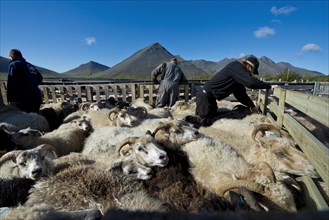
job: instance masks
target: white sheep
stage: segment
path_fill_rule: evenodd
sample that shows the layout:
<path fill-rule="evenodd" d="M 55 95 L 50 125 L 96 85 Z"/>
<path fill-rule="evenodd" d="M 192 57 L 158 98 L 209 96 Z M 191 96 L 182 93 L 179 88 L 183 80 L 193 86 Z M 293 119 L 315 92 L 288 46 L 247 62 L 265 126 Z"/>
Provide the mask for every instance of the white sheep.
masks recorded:
<path fill-rule="evenodd" d="M 267 117 L 262 115 L 254 114 L 246 117 L 241 120 L 237 119 L 223 119 L 216 121 L 211 127 L 200 127 L 200 132 L 224 141 L 234 147 L 249 163 L 256 164 L 263 161 L 268 162 L 274 171 L 287 173 L 297 175 L 306 175 L 317 178 L 318 175 L 314 168 L 306 157 L 304 153 L 294 147 L 292 138 L 285 132 L 275 127 Z M 265 130 L 270 130 L 273 134 L 268 137 L 266 136 L 261 137 L 257 135 L 259 141 L 255 141 L 253 136 L 254 136 L 260 131 L 265 132 Z M 275 133 L 283 137 L 276 137 Z M 257 132 L 254 135 L 253 132 Z"/>
<path fill-rule="evenodd" d="M 164 166 L 168 163 L 168 158 L 166 154 L 156 142 L 149 132 L 147 132 L 142 135 L 135 135 L 133 132 L 134 129 L 128 128 L 108 127 L 104 127 L 97 130 L 92 133 L 87 139 L 82 153 L 98 160 L 115 161 L 126 158 L 133 158 L 140 163 L 150 166 Z"/>
<path fill-rule="evenodd" d="M 0 159 L 0 174 L 1 178 L 21 177 L 28 178 L 35 180 L 43 176 L 46 176 L 53 173 L 54 167 L 51 159 L 46 155 L 49 153 L 56 155 L 56 151 L 51 145 L 43 144 L 33 149 L 27 150 L 19 150 L 11 151 L 3 155 Z"/>
<path fill-rule="evenodd" d="M 5 122 L 13 125 L 21 129 L 23 129 L 29 127 L 44 132 L 48 132 L 49 130 L 49 124 L 46 118 L 43 116 L 36 113 L 28 113 L 24 112 L 13 106 L 6 106 L 1 109 L 0 110 L 0 122 Z"/>
<path fill-rule="evenodd" d="M 121 127 L 126 126 L 130 127 L 133 126 L 132 122 L 134 121 L 133 120 L 129 114 L 128 115 L 127 110 L 118 108 L 108 109 L 104 108 L 97 111 L 89 111 L 83 115 L 90 119 L 91 124 L 94 129 L 101 127 L 110 126 L 119 126 Z"/>
<path fill-rule="evenodd" d="M 12 135 L 12 139 L 15 143 L 20 145 L 27 149 L 33 148 L 41 144 L 49 144 L 53 146 L 57 151 L 59 156 L 65 155 L 71 152 L 79 152 L 83 149 L 84 141 L 89 134 L 92 130 L 88 119 L 84 117 L 83 118 L 77 119 L 69 123 L 62 124 L 59 128 L 51 132 L 47 133 L 40 137 L 28 136 L 19 132 L 17 132 Z"/>

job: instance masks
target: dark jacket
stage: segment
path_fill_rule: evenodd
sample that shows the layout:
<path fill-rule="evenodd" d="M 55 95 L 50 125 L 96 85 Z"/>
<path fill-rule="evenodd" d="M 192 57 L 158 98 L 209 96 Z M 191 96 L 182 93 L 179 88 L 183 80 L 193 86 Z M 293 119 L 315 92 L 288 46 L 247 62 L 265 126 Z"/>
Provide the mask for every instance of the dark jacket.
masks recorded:
<path fill-rule="evenodd" d="M 7 96 L 8 102 L 23 102 L 27 100 L 41 100 L 41 93 L 38 87 L 38 85 L 42 82 L 43 78 L 39 71 L 31 64 L 27 62 L 24 58 L 20 58 L 10 61 L 8 71 L 7 88 Z"/>
<path fill-rule="evenodd" d="M 226 66 L 222 69 L 220 71 L 216 72 L 212 79 L 206 82 L 203 88 L 208 94 L 212 94 L 217 100 L 221 100 L 227 97 L 232 93 L 238 101 L 245 105 L 249 107 L 254 107 L 254 104 L 248 95 L 247 95 L 245 87 L 252 89 L 270 89 L 271 85 L 260 80 L 252 76 L 239 61 L 233 61 Z"/>

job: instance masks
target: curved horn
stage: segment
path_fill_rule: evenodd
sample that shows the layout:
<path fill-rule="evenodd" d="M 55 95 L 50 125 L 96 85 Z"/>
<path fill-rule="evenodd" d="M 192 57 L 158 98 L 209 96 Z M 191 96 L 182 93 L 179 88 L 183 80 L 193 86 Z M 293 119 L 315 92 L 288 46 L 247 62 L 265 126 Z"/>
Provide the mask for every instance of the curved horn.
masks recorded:
<path fill-rule="evenodd" d="M 108 118 L 112 121 L 114 121 L 115 118 L 112 119 L 112 114 L 118 114 L 120 110 L 119 108 L 114 108 L 110 109 L 110 111 L 108 113 Z"/>
<path fill-rule="evenodd" d="M 56 157 L 58 157 L 58 153 L 57 149 L 52 146 L 53 145 L 47 144 L 42 144 L 38 146 L 35 148 L 43 152 L 44 153 L 45 153 L 50 151 L 54 153 Z"/>
<path fill-rule="evenodd" d="M 117 145 L 118 149 L 117 148 L 117 153 L 120 155 L 122 149 L 125 145 L 134 143 L 138 138 L 139 137 L 129 137 L 125 139 L 121 142 L 121 143 Z"/>
<path fill-rule="evenodd" d="M 257 168 L 268 177 L 269 177 L 269 178 L 272 183 L 276 183 L 276 178 L 273 170 L 269 164 L 267 162 L 263 161 L 256 164 L 256 166 Z"/>
<path fill-rule="evenodd" d="M 91 104 L 90 102 L 84 102 L 86 103 L 81 103 L 80 106 L 80 110 L 85 111 L 87 111 L 89 108 Z"/>
<path fill-rule="evenodd" d="M 256 134 L 260 131 L 264 136 L 265 132 L 266 131 L 271 131 L 275 132 L 276 136 L 281 137 L 281 132 L 279 128 L 271 124 L 260 124 L 256 126 L 252 132 L 252 134 L 251 135 L 253 140 L 255 141 Z"/>
<path fill-rule="evenodd" d="M 157 128 L 156 126 L 156 129 L 153 131 L 152 136 L 156 136 L 155 135 L 159 130 L 168 128 L 173 124 L 169 123 L 165 123 L 161 125 L 160 124 Z"/>
<path fill-rule="evenodd" d="M 256 192 L 257 193 L 264 194 L 265 190 L 264 191 L 264 186 L 258 183 L 246 180 L 233 180 L 222 185 L 216 189 L 216 193 L 220 196 L 224 196 L 225 192 L 235 188 L 239 188 L 243 187 L 250 191 Z"/>
<path fill-rule="evenodd" d="M 18 155 L 22 152 L 24 151 L 20 150 L 13 150 L 15 151 L 11 151 L 3 155 L 0 159 L 0 166 L 5 162 L 9 160 L 11 160 L 15 161 Z"/>

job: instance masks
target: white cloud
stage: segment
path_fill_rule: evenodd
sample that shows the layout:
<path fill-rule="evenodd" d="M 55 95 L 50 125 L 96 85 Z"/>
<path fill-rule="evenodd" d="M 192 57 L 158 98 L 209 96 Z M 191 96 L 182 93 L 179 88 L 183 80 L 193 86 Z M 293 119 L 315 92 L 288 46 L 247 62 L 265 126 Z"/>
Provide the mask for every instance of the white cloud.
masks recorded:
<path fill-rule="evenodd" d="M 90 46 L 91 45 L 96 43 L 96 41 L 95 37 L 88 37 L 85 39 L 85 43 Z"/>
<path fill-rule="evenodd" d="M 266 26 L 264 27 L 260 27 L 258 30 L 254 31 L 254 34 L 256 38 L 262 38 L 266 37 L 270 35 L 275 35 L 275 30 L 272 28 L 270 28 Z"/>
<path fill-rule="evenodd" d="M 272 14 L 277 15 L 287 15 L 297 10 L 297 8 L 295 7 L 290 6 L 286 6 L 279 8 L 275 7 L 277 6 L 272 6 L 271 11 Z"/>
<path fill-rule="evenodd" d="M 243 52 L 241 52 L 238 57 L 240 58 L 245 56 L 247 55 Z"/>
<path fill-rule="evenodd" d="M 277 19 L 274 19 L 270 21 L 273 23 L 281 24 L 281 21 Z"/>
<path fill-rule="evenodd" d="M 308 43 L 302 47 L 301 51 L 304 52 L 317 52 L 321 51 L 320 45 L 319 47 L 317 44 L 312 43 Z"/>

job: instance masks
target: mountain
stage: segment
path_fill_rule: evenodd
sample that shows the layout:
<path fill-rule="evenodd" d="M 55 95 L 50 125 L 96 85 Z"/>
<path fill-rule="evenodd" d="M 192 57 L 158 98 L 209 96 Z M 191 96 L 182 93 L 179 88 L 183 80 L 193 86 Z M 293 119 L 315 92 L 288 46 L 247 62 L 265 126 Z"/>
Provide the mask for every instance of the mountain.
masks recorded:
<path fill-rule="evenodd" d="M 294 71 L 302 75 L 306 74 L 311 75 L 323 75 L 323 73 L 318 72 L 292 66 L 291 64 L 284 62 L 280 62 L 276 63 L 269 58 L 265 56 L 263 56 L 258 59 L 260 64 L 259 65 L 259 71 L 260 75 L 278 75 L 282 73 L 285 69 L 289 69 L 290 71 Z M 217 62 L 216 62 L 201 60 L 193 60 L 189 62 L 191 62 L 196 66 L 208 72 L 213 74 L 218 71 L 220 70 L 235 59 L 230 59 L 226 58 L 222 60 Z M 241 60 L 247 56 L 245 56 L 240 58 L 237 60 Z"/>
<path fill-rule="evenodd" d="M 164 62 L 168 62 L 171 58 L 175 57 L 161 45 L 158 43 L 154 43 L 149 46 L 136 52 L 126 59 L 110 68 L 106 70 L 94 75 L 100 77 L 104 77 L 118 79 L 120 79 L 150 80 L 150 75 L 153 69 L 159 65 Z M 207 75 L 208 73 L 202 69 L 197 67 L 190 62 L 178 57 L 180 67 L 185 74 L 187 78 L 191 79 L 199 75 Z"/>
<path fill-rule="evenodd" d="M 0 80 L 7 80 L 8 68 L 8 64 L 9 66 L 10 59 L 0 56 Z M 54 71 L 41 67 L 35 65 L 36 69 L 37 68 L 44 78 L 58 78 L 62 77 L 60 74 Z"/>
<path fill-rule="evenodd" d="M 87 76 L 91 76 L 95 74 L 106 70 L 110 68 L 108 66 L 92 61 L 89 62 L 85 64 L 82 64 L 78 67 L 63 73 L 64 74 L 73 77 L 77 76 L 80 77 Z"/>

